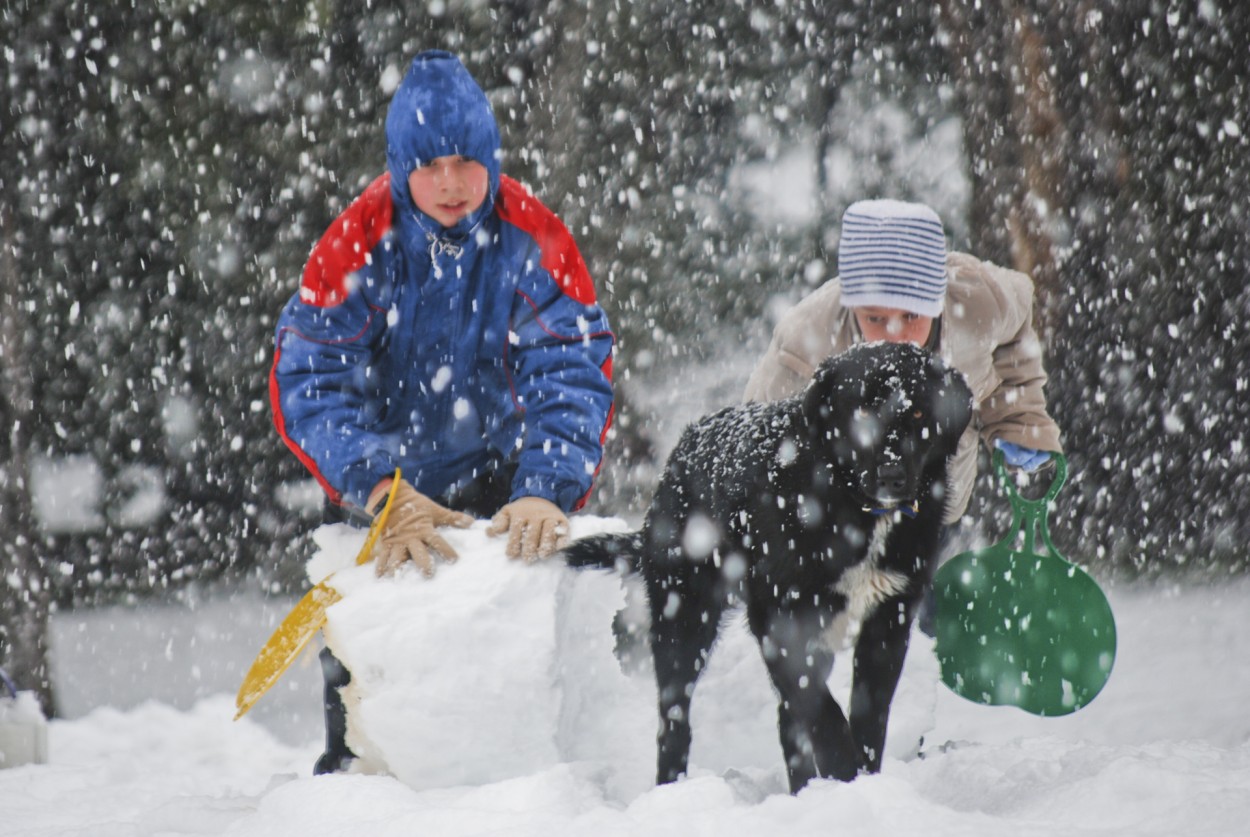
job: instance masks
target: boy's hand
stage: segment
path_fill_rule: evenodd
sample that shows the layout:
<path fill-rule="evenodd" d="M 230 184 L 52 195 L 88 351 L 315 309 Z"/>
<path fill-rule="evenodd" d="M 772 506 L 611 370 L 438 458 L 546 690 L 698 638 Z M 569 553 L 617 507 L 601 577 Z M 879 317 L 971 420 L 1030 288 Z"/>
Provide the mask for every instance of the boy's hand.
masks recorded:
<path fill-rule="evenodd" d="M 1003 452 L 1005 461 L 1009 465 L 1020 469 L 1028 473 L 1034 472 L 1051 459 L 1051 453 L 1047 451 L 1040 451 L 1025 447 L 1000 439 L 995 439 L 995 446 Z"/>
<path fill-rule="evenodd" d="M 459 554 L 436 532 L 436 527 L 451 525 L 460 528 L 468 527 L 474 521 L 471 516 L 445 508 L 414 489 L 407 481 L 401 478 L 387 522 L 375 546 L 375 570 L 378 577 L 389 576 L 406 561 L 412 560 L 427 578 L 434 574 L 434 557 L 438 556 L 448 563 L 456 561 Z M 389 489 L 389 482 L 384 482 L 375 488 L 365 508 L 372 513 L 385 497 Z"/>
<path fill-rule="evenodd" d="M 567 517 L 554 503 L 540 497 L 524 497 L 505 505 L 493 518 L 486 534 L 493 536 L 508 532 L 506 553 L 509 558 L 532 562 L 549 556 L 568 544 L 569 523 Z"/>

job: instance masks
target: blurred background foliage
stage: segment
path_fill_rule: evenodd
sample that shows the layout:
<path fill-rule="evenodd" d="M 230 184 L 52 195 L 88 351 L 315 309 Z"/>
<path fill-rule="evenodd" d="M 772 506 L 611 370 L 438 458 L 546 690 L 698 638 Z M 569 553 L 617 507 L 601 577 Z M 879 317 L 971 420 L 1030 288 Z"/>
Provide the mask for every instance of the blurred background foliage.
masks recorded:
<path fill-rule="evenodd" d="M 321 500 L 273 430 L 266 391 L 275 315 L 295 289 L 308 251 L 334 216 L 384 167 L 383 121 L 389 97 L 414 53 L 437 46 L 459 53 L 493 100 L 505 139 L 505 168 L 560 214 L 579 242 L 618 335 L 618 415 L 593 512 L 637 516 L 675 433 L 696 414 L 734 401 L 779 312 L 833 274 L 840 212 L 859 197 L 884 196 L 929 201 L 943 214 L 953 245 L 1035 276 L 1053 412 L 1065 431 L 1073 478 L 1052 521 L 1061 549 L 1106 572 L 1157 573 L 1193 566 L 1210 575 L 1244 571 L 1250 533 L 1248 275 L 1250 167 L 1250 7 L 1238 0 L 1027 0 L 890 3 L 873 0 L 633 0 L 483 0 L 267 2 L 0 0 L 0 195 L 0 406 L 10 432 L 0 443 L 0 521 L 4 529 L 0 662 L 20 671 L 40 669 L 46 610 L 176 589 L 188 580 L 247 576 L 276 591 L 296 589 Z M 984 479 L 972 517 L 988 521 L 1001 503 Z"/>

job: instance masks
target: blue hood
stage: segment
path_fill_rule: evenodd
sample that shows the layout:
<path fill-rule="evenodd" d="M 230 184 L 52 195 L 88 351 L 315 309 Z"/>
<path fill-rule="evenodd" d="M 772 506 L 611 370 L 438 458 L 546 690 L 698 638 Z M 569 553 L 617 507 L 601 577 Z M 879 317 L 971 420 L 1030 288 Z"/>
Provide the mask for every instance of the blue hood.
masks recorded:
<path fill-rule="evenodd" d="M 417 55 L 392 99 L 386 119 L 387 163 L 391 178 L 391 194 L 397 217 L 401 224 L 413 221 L 425 232 L 441 236 L 459 237 L 468 233 L 492 210 L 500 181 L 500 139 L 496 120 L 486 95 L 458 58 L 449 52 L 434 50 Z M 488 196 L 480 209 L 451 228 L 444 229 L 438 222 L 418 209 L 412 199 L 407 184 L 409 173 L 437 157 L 461 155 L 481 163 L 489 172 Z"/>

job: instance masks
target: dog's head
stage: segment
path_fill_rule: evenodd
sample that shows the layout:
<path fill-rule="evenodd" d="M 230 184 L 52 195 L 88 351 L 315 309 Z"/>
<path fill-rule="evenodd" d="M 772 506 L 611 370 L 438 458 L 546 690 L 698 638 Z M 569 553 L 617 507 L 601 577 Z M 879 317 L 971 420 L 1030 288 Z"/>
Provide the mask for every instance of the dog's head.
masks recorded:
<path fill-rule="evenodd" d="M 972 418 L 972 394 L 962 374 L 928 351 L 910 344 L 880 342 L 859 345 L 822 363 L 803 397 L 803 410 L 815 446 L 830 450 L 838 478 L 858 495 L 865 505 L 881 509 L 907 507 L 942 498 L 919 496 L 924 491 L 942 492 L 945 484 L 932 482 L 934 474 L 944 473 L 944 464 Z"/>

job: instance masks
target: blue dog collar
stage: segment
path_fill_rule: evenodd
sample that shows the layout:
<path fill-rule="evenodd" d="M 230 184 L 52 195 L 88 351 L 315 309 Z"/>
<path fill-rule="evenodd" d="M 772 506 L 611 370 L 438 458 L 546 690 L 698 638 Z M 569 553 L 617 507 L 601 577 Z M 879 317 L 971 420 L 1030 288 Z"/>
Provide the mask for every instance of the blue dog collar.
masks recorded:
<path fill-rule="evenodd" d="M 900 512 L 904 515 L 910 518 L 914 518 L 918 513 L 920 502 L 916 501 L 907 506 L 900 506 L 887 508 L 883 508 L 867 506 L 863 507 L 863 511 L 874 515 L 879 516 L 896 512 Z"/>

